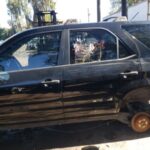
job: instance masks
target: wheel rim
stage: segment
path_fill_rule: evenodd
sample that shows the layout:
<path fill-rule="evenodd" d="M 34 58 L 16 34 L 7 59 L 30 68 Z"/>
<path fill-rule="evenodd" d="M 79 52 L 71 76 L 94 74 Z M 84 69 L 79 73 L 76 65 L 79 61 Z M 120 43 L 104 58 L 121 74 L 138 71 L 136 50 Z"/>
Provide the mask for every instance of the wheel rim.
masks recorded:
<path fill-rule="evenodd" d="M 147 113 L 142 112 L 135 114 L 132 119 L 131 122 L 132 129 L 137 132 L 141 132 L 139 133 L 144 132 L 145 132 L 149 130 L 150 128 L 150 115 Z"/>

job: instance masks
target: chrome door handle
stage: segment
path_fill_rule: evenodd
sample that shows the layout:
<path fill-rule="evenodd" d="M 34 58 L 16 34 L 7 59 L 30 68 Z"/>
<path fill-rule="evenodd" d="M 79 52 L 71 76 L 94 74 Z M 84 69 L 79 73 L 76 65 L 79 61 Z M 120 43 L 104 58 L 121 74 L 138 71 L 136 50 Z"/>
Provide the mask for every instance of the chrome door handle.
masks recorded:
<path fill-rule="evenodd" d="M 130 72 L 125 72 L 119 73 L 122 75 L 138 75 L 140 73 L 137 71 L 128 71 Z"/>
<path fill-rule="evenodd" d="M 140 73 L 137 71 L 130 71 L 128 72 L 124 72 L 120 73 L 123 77 L 125 79 L 129 76 L 136 76 Z"/>
<path fill-rule="evenodd" d="M 60 82 L 60 80 L 46 80 L 42 81 L 42 84 L 59 84 Z"/>

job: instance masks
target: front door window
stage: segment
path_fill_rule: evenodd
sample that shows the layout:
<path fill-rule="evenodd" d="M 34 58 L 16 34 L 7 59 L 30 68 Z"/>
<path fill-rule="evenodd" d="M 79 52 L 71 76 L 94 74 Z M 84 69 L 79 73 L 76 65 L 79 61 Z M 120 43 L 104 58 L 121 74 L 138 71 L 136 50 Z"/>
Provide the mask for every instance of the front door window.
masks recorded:
<path fill-rule="evenodd" d="M 37 68 L 57 65 L 58 61 L 58 56 L 60 45 L 60 32 L 54 32 L 54 33 L 35 35 L 30 37 L 26 37 L 21 41 L 14 44 L 12 49 L 10 52 L 6 52 L 3 56 L 0 57 L 0 64 L 2 67 L 4 71 L 9 71 L 20 70 Z"/>

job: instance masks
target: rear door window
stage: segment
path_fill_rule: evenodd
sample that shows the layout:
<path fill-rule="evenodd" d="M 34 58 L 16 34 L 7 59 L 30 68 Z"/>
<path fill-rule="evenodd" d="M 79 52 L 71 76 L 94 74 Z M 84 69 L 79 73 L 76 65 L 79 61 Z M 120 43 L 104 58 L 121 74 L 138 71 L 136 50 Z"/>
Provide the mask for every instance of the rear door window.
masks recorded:
<path fill-rule="evenodd" d="M 129 56 L 133 54 L 134 53 L 131 53 L 127 47 L 122 44 L 118 37 L 112 33 L 107 30 L 103 29 L 81 29 L 79 30 L 74 30 L 70 31 L 70 63 L 83 63 L 97 61 L 101 61 L 114 60 L 124 58 Z"/>

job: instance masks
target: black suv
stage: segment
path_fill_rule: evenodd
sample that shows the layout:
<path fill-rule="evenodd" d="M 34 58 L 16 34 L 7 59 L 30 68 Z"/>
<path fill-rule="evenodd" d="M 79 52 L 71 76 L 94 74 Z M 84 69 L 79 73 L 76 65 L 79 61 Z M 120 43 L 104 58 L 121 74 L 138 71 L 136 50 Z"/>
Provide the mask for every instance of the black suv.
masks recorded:
<path fill-rule="evenodd" d="M 131 125 L 134 131 L 143 132 L 149 130 L 150 126 L 150 42 L 150 22 L 104 22 L 102 23 L 60 25 L 41 27 L 31 29 L 15 35 L 4 42 L 0 47 L 0 130 L 25 128 L 73 123 L 98 120 L 103 120 L 116 119 L 120 121 Z"/>

